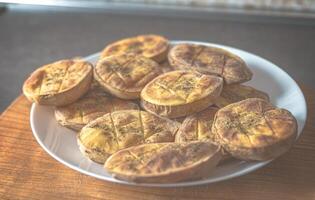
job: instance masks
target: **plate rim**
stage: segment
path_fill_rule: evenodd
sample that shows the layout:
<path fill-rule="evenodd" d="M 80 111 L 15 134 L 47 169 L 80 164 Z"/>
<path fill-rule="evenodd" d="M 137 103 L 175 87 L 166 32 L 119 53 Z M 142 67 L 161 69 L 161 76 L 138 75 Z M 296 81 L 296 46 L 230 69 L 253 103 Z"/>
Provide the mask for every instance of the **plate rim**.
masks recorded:
<path fill-rule="evenodd" d="M 200 185 L 209 184 L 226 180 L 242 176 L 263 167 L 273 161 L 273 160 L 258 162 L 254 165 L 247 168 L 241 170 L 236 173 L 210 179 L 204 179 L 193 181 L 187 182 L 167 183 L 163 184 L 159 183 L 137 183 L 118 180 L 113 177 L 106 177 L 87 171 L 69 163 L 65 160 L 61 158 L 49 149 L 42 141 L 36 131 L 34 119 L 34 114 L 36 110 L 36 106 L 34 102 L 31 107 L 30 116 L 30 125 L 34 136 L 36 140 L 45 151 L 52 157 L 56 160 L 68 167 L 74 170 L 89 176 L 99 179 L 114 183 L 133 186 L 148 187 L 183 187 Z M 170 43 L 173 44 L 188 43 L 204 45 L 208 46 L 212 46 L 229 50 L 236 51 L 247 54 L 256 59 L 262 60 L 283 73 L 293 82 L 296 87 L 298 93 L 302 96 L 303 100 L 301 103 L 304 110 L 305 115 L 303 117 L 302 126 L 297 136 L 296 140 L 299 138 L 303 131 L 307 118 L 307 105 L 305 97 L 301 89 L 294 79 L 285 71 L 277 65 L 266 59 L 250 52 L 244 50 L 229 46 L 214 43 L 197 41 L 183 40 L 171 40 Z M 99 58 L 100 52 L 98 52 L 82 58 L 85 60 L 90 60 L 98 56 Z"/>

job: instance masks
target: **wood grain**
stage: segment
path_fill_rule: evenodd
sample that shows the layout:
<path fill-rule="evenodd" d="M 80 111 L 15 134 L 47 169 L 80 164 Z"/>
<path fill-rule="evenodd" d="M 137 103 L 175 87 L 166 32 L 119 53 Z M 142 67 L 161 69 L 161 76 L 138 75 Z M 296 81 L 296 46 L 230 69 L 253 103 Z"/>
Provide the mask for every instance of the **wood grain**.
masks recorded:
<path fill-rule="evenodd" d="M 30 104 L 23 95 L 18 97 L 0 117 L 0 200 L 15 199 L 105 199 L 111 200 L 115 199 L 134 199 L 138 200 L 147 199 L 239 199 L 249 199 L 253 200 L 264 199 L 285 199 L 289 200 L 298 199 L 308 200 L 309 199 L 315 199 L 315 127 L 314 123 L 315 115 L 315 91 L 302 87 L 307 100 L 308 106 L 308 119 L 302 135 L 298 141 L 290 151 L 267 166 L 250 174 L 230 180 L 218 183 L 201 186 L 173 188 L 147 188 L 131 186 L 127 186 L 111 183 L 100 180 L 81 174 L 61 164 L 48 155 L 37 143 L 32 134 L 29 123 L 29 118 Z"/>

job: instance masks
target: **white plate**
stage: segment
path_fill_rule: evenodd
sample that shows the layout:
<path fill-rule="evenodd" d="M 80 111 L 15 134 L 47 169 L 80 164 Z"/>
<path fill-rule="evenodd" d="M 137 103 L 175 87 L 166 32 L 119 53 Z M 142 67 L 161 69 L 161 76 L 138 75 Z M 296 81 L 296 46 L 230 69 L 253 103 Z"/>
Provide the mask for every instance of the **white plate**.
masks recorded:
<path fill-rule="evenodd" d="M 57 124 L 53 112 L 53 108 L 33 104 L 30 115 L 31 127 L 34 135 L 38 142 L 42 147 L 48 153 L 57 160 L 67 166 L 82 173 L 107 181 L 130 185 L 153 186 L 166 187 L 199 185 L 216 182 L 243 175 L 264 166 L 270 162 L 255 162 L 235 161 L 220 165 L 216 168 L 211 176 L 206 179 L 200 180 L 166 184 L 139 184 L 117 180 L 113 178 L 105 171 L 101 165 L 92 162 L 83 156 L 80 152 L 76 142 L 76 136 L 74 132 Z M 279 107 L 287 109 L 295 116 L 298 122 L 298 135 L 299 137 L 306 121 L 307 112 L 306 103 L 302 92 L 294 80 L 284 71 L 272 63 L 260 57 L 238 49 L 221 45 L 207 43 L 186 41 L 173 41 L 172 44 L 185 43 L 191 43 L 215 46 L 228 50 L 244 59 L 253 72 L 254 76 L 252 80 L 246 84 L 253 86 L 256 88 L 266 92 L 270 95 L 272 103 Z M 99 57 L 99 52 L 85 58 L 90 62 L 95 63 Z"/>

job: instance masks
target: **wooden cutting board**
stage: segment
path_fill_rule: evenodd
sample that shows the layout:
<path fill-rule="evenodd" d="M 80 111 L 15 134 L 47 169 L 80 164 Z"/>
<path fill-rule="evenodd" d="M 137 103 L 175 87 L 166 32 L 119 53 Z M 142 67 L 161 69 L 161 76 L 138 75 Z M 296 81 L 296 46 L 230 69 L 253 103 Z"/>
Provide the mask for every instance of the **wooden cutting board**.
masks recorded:
<path fill-rule="evenodd" d="M 283 156 L 277 159 L 267 166 L 247 175 L 218 183 L 200 186 L 172 188 L 148 188 L 122 185 L 111 183 L 84 175 L 63 165 L 48 155 L 38 144 L 32 134 L 29 122 L 29 114 L 31 103 L 28 102 L 24 96 L 18 97 L 2 114 L 0 118 L 0 200 L 25 199 L 76 199 L 106 199 L 110 200 L 125 199 L 131 200 L 152 199 L 221 199 L 226 200 L 230 199 L 255 200 L 260 199 L 264 200 L 269 199 L 288 200 L 297 199 L 302 200 L 315 199 L 315 90 L 302 87 L 304 93 L 306 97 L 308 106 L 308 119 L 304 130 L 301 137 L 291 150 Z"/>

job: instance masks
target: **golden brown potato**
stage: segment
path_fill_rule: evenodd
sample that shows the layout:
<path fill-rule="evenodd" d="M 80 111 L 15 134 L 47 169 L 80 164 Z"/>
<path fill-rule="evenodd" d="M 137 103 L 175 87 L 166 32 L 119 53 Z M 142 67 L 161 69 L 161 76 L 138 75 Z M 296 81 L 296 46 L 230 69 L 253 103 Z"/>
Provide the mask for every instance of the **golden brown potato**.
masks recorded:
<path fill-rule="evenodd" d="M 161 62 L 165 60 L 166 60 L 168 48 L 169 44 L 167 39 L 161 36 L 157 35 L 139 35 L 139 36 L 123 39 L 106 46 L 101 55 L 101 59 L 109 56 L 127 53 L 130 53 L 142 55 L 145 57 L 155 60 L 157 62 Z"/>
<path fill-rule="evenodd" d="M 52 105 L 57 106 L 69 104 L 75 101 L 87 92 L 90 86 L 93 76 L 92 65 L 88 62 L 77 60 L 61 60 L 44 66 L 38 69 L 31 74 L 24 83 L 23 88 L 23 93 L 29 100 L 38 104 L 47 105 Z"/>
<path fill-rule="evenodd" d="M 98 83 L 108 92 L 117 97 L 125 99 L 135 99 L 139 98 L 141 91 L 146 84 L 150 81 L 157 76 L 162 73 L 158 64 L 154 61 L 145 57 L 141 56 L 137 56 L 133 54 L 123 54 L 121 55 L 107 57 L 99 61 L 96 66 L 94 70 L 94 76 Z"/>
<path fill-rule="evenodd" d="M 220 76 L 223 78 L 226 84 L 241 83 L 248 81 L 252 78 L 252 73 L 243 60 L 239 57 L 225 50 L 219 48 L 206 46 L 202 45 L 188 44 L 178 44 L 173 47 L 169 52 L 168 57 L 169 62 L 175 69 L 196 70 L 202 73 L 207 74 L 212 74 Z"/>
<path fill-rule="evenodd" d="M 112 155 L 105 163 L 105 169 L 115 177 L 119 179 L 135 182 L 152 183 L 168 183 L 201 178 L 205 178 L 209 176 L 213 168 L 217 165 L 221 158 L 220 147 L 217 146 L 209 142 L 205 142 L 197 141 L 198 142 L 180 143 L 168 143 L 146 144 L 122 150 Z"/>
<path fill-rule="evenodd" d="M 145 86 L 141 93 L 141 104 L 145 110 L 155 113 L 161 116 L 172 118 L 177 118 L 198 112 L 210 106 L 219 96 L 222 89 L 223 81 L 220 77 L 209 75 L 204 75 L 197 72 L 189 71 L 172 71 L 159 76 Z"/>
<path fill-rule="evenodd" d="M 215 142 L 214 137 L 214 135 L 211 130 L 212 125 L 215 114 L 218 110 L 218 108 L 210 106 L 211 107 L 209 107 L 202 111 L 189 116 L 183 121 L 177 133 L 175 138 L 175 142 L 180 142 L 178 143 L 187 142 L 200 140 L 203 141 L 208 141 Z"/>
<path fill-rule="evenodd" d="M 242 85 L 236 84 L 232 84 L 234 85 L 226 85 L 224 86 L 220 96 L 215 102 L 215 105 L 221 108 L 230 104 L 233 103 L 250 98 L 259 98 L 269 101 L 269 97 L 266 93 L 249 86 Z"/>
<path fill-rule="evenodd" d="M 297 122 L 293 115 L 288 110 L 276 108 L 265 100 L 257 98 L 250 98 L 239 102 L 231 104 L 221 109 L 217 112 L 213 123 L 212 130 L 218 143 L 234 157 L 245 160 L 256 160 L 260 161 L 272 159 L 286 152 L 291 146 L 295 140 L 297 133 Z"/>
<path fill-rule="evenodd" d="M 185 142 L 198 141 L 209 141 L 213 143 L 216 143 L 215 136 L 216 135 L 212 133 L 212 130 L 211 130 L 214 118 L 215 115 L 218 110 L 218 108 L 213 106 L 211 106 L 202 111 L 186 117 L 185 119 L 180 126 L 178 131 L 176 134 L 175 138 L 175 142 L 181 143 Z M 231 155 L 228 153 L 222 148 L 222 157 L 221 162 L 226 161 L 232 159 Z"/>
<path fill-rule="evenodd" d="M 126 100 L 122 100 L 105 93 L 103 89 L 97 84 L 93 82 L 92 86 L 86 95 L 85 95 L 77 101 L 69 105 L 56 107 L 55 111 L 55 115 L 56 119 L 61 125 L 77 131 L 81 130 L 83 127 L 91 121 L 108 113 L 120 110 L 139 109 L 138 105 L 134 102 Z"/>
<path fill-rule="evenodd" d="M 110 155 L 120 150 L 128 147 L 146 143 L 169 142 L 173 142 L 174 140 L 175 134 L 178 129 L 178 123 L 164 118 L 160 118 L 147 112 L 138 110 L 122 110 L 109 113 L 95 120 L 84 126 L 78 136 L 78 142 L 81 152 L 93 161 L 103 164 Z"/>

